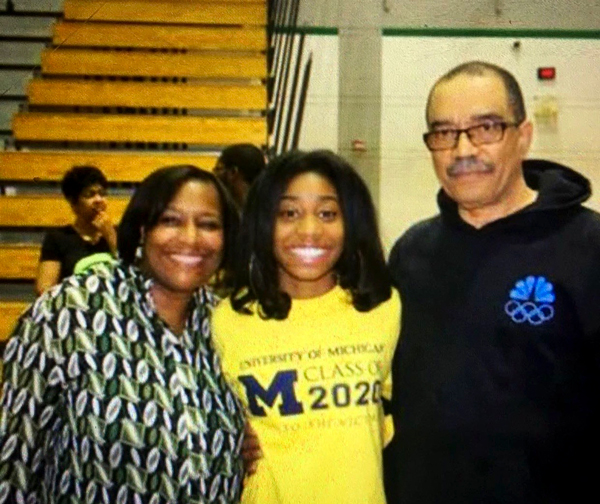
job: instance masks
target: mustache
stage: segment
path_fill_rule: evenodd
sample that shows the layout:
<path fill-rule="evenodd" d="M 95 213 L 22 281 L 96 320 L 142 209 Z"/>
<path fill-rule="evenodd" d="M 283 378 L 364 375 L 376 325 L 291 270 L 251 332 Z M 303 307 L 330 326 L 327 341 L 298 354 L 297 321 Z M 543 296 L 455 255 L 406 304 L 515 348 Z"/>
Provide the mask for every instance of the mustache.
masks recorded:
<path fill-rule="evenodd" d="M 491 163 L 486 163 L 474 157 L 468 157 L 466 158 L 462 158 L 457 160 L 446 169 L 447 175 L 451 177 L 463 174 L 481 172 L 479 173 L 484 173 L 493 171 L 494 165 Z"/>

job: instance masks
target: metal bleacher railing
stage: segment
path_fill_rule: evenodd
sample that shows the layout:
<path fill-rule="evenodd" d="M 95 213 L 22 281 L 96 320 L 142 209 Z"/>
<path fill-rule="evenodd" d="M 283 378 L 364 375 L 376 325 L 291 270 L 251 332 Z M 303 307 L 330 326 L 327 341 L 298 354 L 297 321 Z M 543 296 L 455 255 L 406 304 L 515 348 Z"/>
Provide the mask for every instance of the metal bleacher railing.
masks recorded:
<path fill-rule="evenodd" d="M 298 148 L 305 104 L 310 78 L 312 63 L 312 53 L 305 57 L 304 52 L 305 33 L 297 27 L 300 0 L 270 0 L 268 12 L 268 50 L 267 57 L 269 72 L 269 77 L 267 86 L 269 103 L 268 125 L 270 138 L 270 155 L 276 155 L 289 150 Z"/>

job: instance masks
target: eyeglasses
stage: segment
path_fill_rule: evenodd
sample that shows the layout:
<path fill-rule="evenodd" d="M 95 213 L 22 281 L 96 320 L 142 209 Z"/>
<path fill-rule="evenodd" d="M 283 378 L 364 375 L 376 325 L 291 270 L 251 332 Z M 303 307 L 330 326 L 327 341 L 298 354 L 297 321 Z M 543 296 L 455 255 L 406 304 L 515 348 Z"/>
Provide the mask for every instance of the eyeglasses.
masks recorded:
<path fill-rule="evenodd" d="M 463 129 L 444 129 L 434 130 L 423 134 L 423 138 L 429 150 L 434 151 L 452 149 L 458 145 L 459 138 L 462 133 L 466 133 L 467 137 L 473 146 L 496 143 L 503 139 L 505 130 L 510 127 L 518 127 L 521 123 L 499 122 L 489 122 L 476 125 Z"/>

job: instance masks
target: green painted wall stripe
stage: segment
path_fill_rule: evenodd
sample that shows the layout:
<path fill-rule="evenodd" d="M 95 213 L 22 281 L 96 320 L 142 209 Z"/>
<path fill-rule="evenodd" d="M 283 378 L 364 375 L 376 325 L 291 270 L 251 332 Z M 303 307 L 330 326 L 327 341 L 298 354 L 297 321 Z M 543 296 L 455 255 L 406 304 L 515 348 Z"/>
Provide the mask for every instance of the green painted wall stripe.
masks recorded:
<path fill-rule="evenodd" d="M 555 29 L 533 29 L 491 28 L 442 28 L 430 27 L 424 28 L 410 27 L 406 28 L 390 27 L 383 27 L 382 36 L 419 36 L 442 37 L 498 37 L 511 38 L 515 37 L 573 39 L 600 39 L 600 30 L 577 30 Z M 339 35 L 339 29 L 335 27 L 319 26 L 298 26 L 294 28 L 282 27 L 274 29 L 278 33 L 303 33 L 309 35 Z"/>
<path fill-rule="evenodd" d="M 338 35 L 338 28 L 333 27 L 307 26 L 298 26 L 294 28 L 286 27 L 276 27 L 274 30 L 275 33 L 302 33 L 308 35 Z"/>
<path fill-rule="evenodd" d="M 389 27 L 382 29 L 382 36 L 421 36 L 444 37 L 499 37 L 512 38 L 516 37 L 574 39 L 600 39 L 600 30 L 571 30 L 549 29 L 502 29 L 492 28 L 488 29 L 482 28 L 393 28 Z"/>

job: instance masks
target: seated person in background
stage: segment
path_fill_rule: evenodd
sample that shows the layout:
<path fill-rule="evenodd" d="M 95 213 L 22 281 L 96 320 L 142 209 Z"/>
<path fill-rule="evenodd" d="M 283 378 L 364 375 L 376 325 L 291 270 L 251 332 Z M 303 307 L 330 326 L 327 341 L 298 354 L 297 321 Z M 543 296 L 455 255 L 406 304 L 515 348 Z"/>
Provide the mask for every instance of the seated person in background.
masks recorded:
<path fill-rule="evenodd" d="M 73 273 L 74 267 L 79 260 L 92 254 L 104 252 L 116 255 L 116 230 L 107 212 L 106 190 L 107 181 L 104 175 L 98 168 L 91 166 L 75 166 L 64 175 L 61 184 L 63 194 L 70 204 L 76 219 L 72 224 L 49 231 L 43 240 L 35 287 L 38 295 Z"/>
<path fill-rule="evenodd" d="M 235 144 L 225 148 L 217 161 L 214 171 L 215 175 L 223 182 L 233 197 L 240 208 L 242 208 L 250 186 L 259 174 L 265 167 L 265 158 L 263 153 L 257 146 L 250 144 Z"/>

